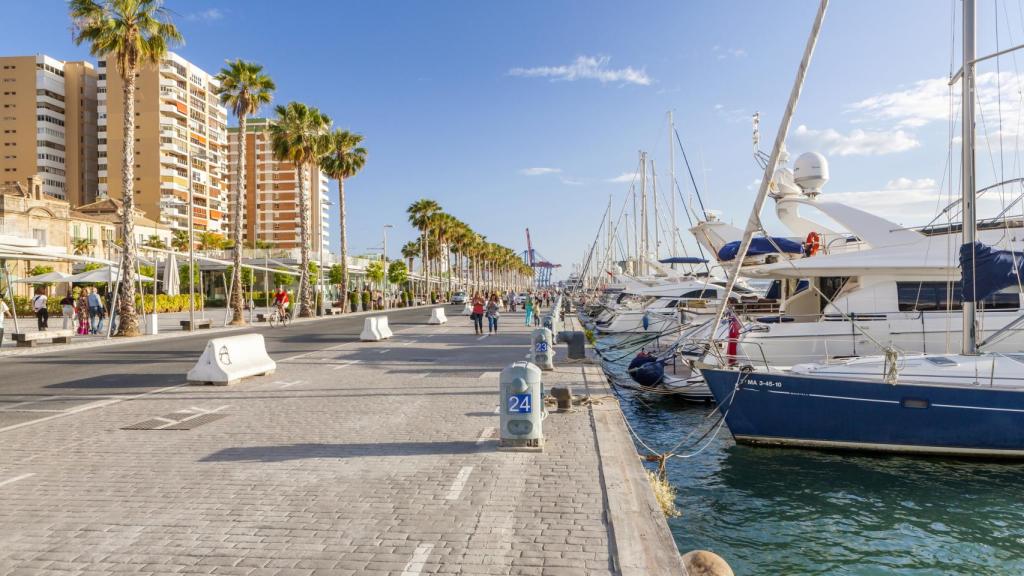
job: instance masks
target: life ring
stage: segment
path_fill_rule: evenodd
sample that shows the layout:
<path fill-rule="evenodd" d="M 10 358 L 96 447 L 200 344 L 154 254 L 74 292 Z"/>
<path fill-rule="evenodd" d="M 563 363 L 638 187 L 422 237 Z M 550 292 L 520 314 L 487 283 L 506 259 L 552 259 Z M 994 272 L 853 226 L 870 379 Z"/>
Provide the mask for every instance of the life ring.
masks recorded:
<path fill-rule="evenodd" d="M 821 241 L 820 236 L 816 231 L 811 231 L 807 236 L 805 244 L 805 253 L 808 257 L 813 256 L 821 249 Z"/>

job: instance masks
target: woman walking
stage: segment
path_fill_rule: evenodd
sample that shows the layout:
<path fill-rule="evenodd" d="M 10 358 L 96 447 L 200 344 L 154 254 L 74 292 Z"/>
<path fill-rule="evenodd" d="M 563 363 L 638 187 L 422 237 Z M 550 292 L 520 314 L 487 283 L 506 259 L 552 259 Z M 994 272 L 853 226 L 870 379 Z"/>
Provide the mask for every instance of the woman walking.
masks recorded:
<path fill-rule="evenodd" d="M 473 320 L 475 332 L 477 334 L 483 334 L 483 325 L 482 323 L 485 310 L 485 301 L 478 291 L 472 299 L 472 306 L 471 319 Z"/>
<path fill-rule="evenodd" d="M 535 301 L 532 292 L 532 290 L 528 290 L 523 304 L 525 313 L 525 324 L 528 328 L 531 324 L 534 312 Z"/>
<path fill-rule="evenodd" d="M 70 326 L 74 329 L 77 319 L 75 306 L 76 302 L 72 293 L 70 292 L 59 301 L 62 311 L 62 329 L 67 330 Z"/>
<path fill-rule="evenodd" d="M 88 296 L 88 290 L 85 288 L 81 288 L 77 304 L 77 314 L 78 320 L 77 333 L 80 335 L 87 335 L 90 331 L 90 318 Z"/>
<path fill-rule="evenodd" d="M 498 329 L 498 320 L 500 313 L 500 303 L 497 293 L 493 293 L 486 307 L 486 313 L 488 321 L 488 333 L 497 333 Z"/>

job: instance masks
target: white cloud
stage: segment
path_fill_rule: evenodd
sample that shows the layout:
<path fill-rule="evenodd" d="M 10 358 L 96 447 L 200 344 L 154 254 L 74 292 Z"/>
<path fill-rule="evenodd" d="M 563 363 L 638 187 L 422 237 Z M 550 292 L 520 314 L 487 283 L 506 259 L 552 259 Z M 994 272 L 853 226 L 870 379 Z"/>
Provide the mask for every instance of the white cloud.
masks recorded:
<path fill-rule="evenodd" d="M 746 50 L 741 48 L 723 48 L 716 44 L 712 49 L 713 53 L 718 60 L 723 60 L 729 58 L 743 58 L 747 56 Z"/>
<path fill-rule="evenodd" d="M 901 129 L 894 130 L 868 131 L 856 129 L 844 134 L 834 129 L 815 130 L 800 124 L 791 136 L 793 140 L 803 147 L 822 151 L 826 153 L 840 156 L 863 155 L 867 156 L 889 154 L 907 151 L 921 145 L 914 135 Z"/>
<path fill-rule="evenodd" d="M 539 176 L 544 175 L 561 173 L 563 171 L 559 168 L 543 167 L 531 167 L 529 168 L 521 169 L 519 172 L 520 174 L 528 176 Z"/>
<path fill-rule="evenodd" d="M 582 181 L 574 179 L 564 177 L 560 177 L 559 179 L 561 183 L 566 185 L 573 186 L 581 186 L 584 184 Z"/>
<path fill-rule="evenodd" d="M 637 69 L 630 67 L 618 69 L 607 68 L 611 58 L 607 56 L 579 56 L 573 63 L 566 65 L 525 68 L 519 67 L 510 69 L 508 74 L 512 76 L 549 78 L 553 81 L 572 81 L 584 79 L 596 80 L 602 83 L 617 83 L 622 84 L 649 85 L 652 81 L 644 69 Z"/>
<path fill-rule="evenodd" d="M 888 181 L 885 187 L 888 190 L 937 190 L 937 184 L 935 180 L 931 178 L 925 178 L 913 179 L 904 177 L 900 177 L 895 179 Z"/>
<path fill-rule="evenodd" d="M 618 176 L 605 180 L 608 182 L 615 183 L 626 183 L 633 182 L 636 177 L 635 172 L 624 172 Z"/>
<path fill-rule="evenodd" d="M 189 13 L 185 15 L 185 20 L 192 21 L 212 22 L 224 18 L 225 14 L 224 10 L 217 8 L 210 8 L 208 9 Z"/>

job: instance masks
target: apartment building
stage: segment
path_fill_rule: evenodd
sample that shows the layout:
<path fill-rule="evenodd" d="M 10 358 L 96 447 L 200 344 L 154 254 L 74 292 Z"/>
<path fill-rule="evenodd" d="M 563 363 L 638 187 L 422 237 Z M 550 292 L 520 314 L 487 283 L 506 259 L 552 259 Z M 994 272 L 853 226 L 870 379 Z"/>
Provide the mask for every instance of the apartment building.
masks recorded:
<path fill-rule="evenodd" d="M 149 218 L 174 230 L 188 230 L 189 185 L 192 189 L 194 228 L 198 231 L 226 232 L 227 188 L 227 110 L 220 104 L 216 93 L 217 83 L 213 76 L 171 51 L 159 66 L 146 66 L 138 72 L 135 102 L 135 150 L 134 183 L 136 204 Z M 116 68 L 101 59 L 98 67 L 99 121 L 98 174 L 100 195 L 122 198 L 121 173 L 124 119 L 123 112 L 122 82 Z"/>
<path fill-rule="evenodd" d="M 277 248 L 289 249 L 301 247 L 299 228 L 298 189 L 295 166 L 290 162 L 277 160 L 273 155 L 269 128 L 273 121 L 262 118 L 248 119 L 246 134 L 246 183 L 242 214 L 243 228 L 243 243 L 248 247 L 254 247 L 256 241 L 269 242 Z M 307 195 L 311 221 L 310 249 L 317 254 L 321 247 L 328 250 L 330 237 L 328 220 L 329 194 L 329 179 L 321 172 L 307 169 Z M 229 180 L 232 191 L 236 185 L 240 132 L 237 126 L 228 129 L 229 137 Z"/>
<path fill-rule="evenodd" d="M 44 55 L 0 57 L 0 185 L 11 186 L 39 174 L 42 179 L 42 192 L 49 196 L 65 200 L 74 205 L 90 202 L 96 198 L 98 181 L 97 164 L 97 72 L 89 62 L 66 62 Z"/>

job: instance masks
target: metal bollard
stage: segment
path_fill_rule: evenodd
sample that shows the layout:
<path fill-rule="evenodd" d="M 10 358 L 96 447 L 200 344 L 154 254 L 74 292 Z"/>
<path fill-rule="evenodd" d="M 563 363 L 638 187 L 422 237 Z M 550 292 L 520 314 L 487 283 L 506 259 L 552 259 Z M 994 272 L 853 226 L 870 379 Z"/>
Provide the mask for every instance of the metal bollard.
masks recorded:
<path fill-rule="evenodd" d="M 512 364 L 502 370 L 499 381 L 500 391 L 500 431 L 499 450 L 524 451 L 543 451 L 543 439 L 542 422 L 544 418 L 543 388 L 541 371 L 538 367 L 528 362 L 520 361 Z"/>
<path fill-rule="evenodd" d="M 579 331 L 563 331 L 558 334 L 560 342 L 566 343 L 568 347 L 568 359 L 586 359 L 586 351 L 585 347 L 586 343 L 585 334 Z"/>
<path fill-rule="evenodd" d="M 553 364 L 554 350 L 552 332 L 547 328 L 539 328 L 532 331 L 531 344 L 531 351 L 534 363 L 542 370 L 554 370 Z"/>

